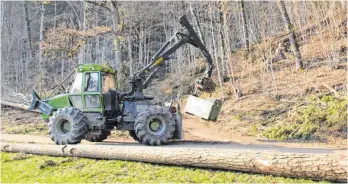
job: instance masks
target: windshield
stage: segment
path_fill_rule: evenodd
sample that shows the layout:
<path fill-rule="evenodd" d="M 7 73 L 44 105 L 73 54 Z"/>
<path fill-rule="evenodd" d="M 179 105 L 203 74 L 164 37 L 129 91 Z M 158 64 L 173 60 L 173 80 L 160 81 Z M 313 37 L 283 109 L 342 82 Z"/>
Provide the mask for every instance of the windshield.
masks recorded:
<path fill-rule="evenodd" d="M 94 92 L 99 91 L 98 78 L 99 77 L 98 73 L 86 73 L 85 84 L 85 91 Z"/>
<path fill-rule="evenodd" d="M 81 91 L 82 83 L 82 73 L 77 73 L 75 79 L 71 88 L 70 93 L 81 93 L 82 89 Z"/>

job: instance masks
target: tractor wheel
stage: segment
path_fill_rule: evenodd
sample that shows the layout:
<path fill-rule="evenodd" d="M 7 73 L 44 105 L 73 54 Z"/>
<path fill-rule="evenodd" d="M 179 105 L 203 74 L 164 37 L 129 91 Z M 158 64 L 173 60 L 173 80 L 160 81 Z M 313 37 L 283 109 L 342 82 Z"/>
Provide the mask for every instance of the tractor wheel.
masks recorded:
<path fill-rule="evenodd" d="M 49 127 L 49 134 L 51 138 L 55 143 L 59 145 L 72 144 L 76 144 L 81 142 L 81 141 L 85 136 L 88 130 L 87 127 L 87 120 L 80 110 L 71 107 L 69 108 L 65 108 L 59 109 L 54 113 L 52 117 L 50 117 L 50 121 L 48 125 Z"/>
<path fill-rule="evenodd" d="M 130 130 L 132 131 L 129 131 L 129 135 L 136 141 L 140 142 L 140 141 L 137 136 L 134 130 Z"/>
<path fill-rule="evenodd" d="M 135 122 L 135 132 L 137 137 L 141 143 L 149 145 L 161 145 L 168 142 L 172 138 L 174 134 L 175 128 L 175 121 L 173 116 L 167 107 L 158 106 L 154 106 L 149 109 L 139 114 Z"/>
<path fill-rule="evenodd" d="M 107 139 L 107 138 L 111 133 L 111 131 L 102 131 L 102 133 L 100 134 L 93 134 L 89 132 L 87 134 L 85 137 L 86 140 L 90 142 L 101 142 L 106 139 Z"/>

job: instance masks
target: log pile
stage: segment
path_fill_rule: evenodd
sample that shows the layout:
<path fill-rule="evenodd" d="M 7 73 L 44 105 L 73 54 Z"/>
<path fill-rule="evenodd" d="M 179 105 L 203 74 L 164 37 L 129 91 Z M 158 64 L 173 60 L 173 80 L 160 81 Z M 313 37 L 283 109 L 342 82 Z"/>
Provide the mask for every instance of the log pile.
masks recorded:
<path fill-rule="evenodd" d="M 12 152 L 21 152 L 41 155 L 64 156 L 105 159 L 111 159 L 133 161 L 138 161 L 152 163 L 177 165 L 184 166 L 189 166 L 220 169 L 238 171 L 243 171 L 255 173 L 269 174 L 277 176 L 307 178 L 317 180 L 326 180 L 338 182 L 347 182 L 347 156 L 343 153 L 322 154 L 314 153 L 287 153 L 271 151 L 257 151 L 217 148 L 205 148 L 192 146 L 190 147 L 177 145 L 156 147 L 142 146 L 116 145 L 67 145 L 63 146 L 34 144 L 25 144 L 3 143 L 1 146 L 1 151 Z"/>

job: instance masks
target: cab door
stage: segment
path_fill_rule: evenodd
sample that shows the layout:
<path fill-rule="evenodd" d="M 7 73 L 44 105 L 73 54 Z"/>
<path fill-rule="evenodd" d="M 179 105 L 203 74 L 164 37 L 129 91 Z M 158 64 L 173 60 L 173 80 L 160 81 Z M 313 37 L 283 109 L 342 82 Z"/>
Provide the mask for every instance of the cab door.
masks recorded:
<path fill-rule="evenodd" d="M 102 92 L 101 73 L 99 72 L 85 72 L 83 76 L 83 86 L 82 95 L 84 111 L 95 112 L 102 112 L 103 108 L 102 103 L 102 99 L 101 90 Z"/>
<path fill-rule="evenodd" d="M 83 110 L 84 108 L 84 104 L 82 96 L 83 82 L 83 73 L 76 73 L 75 79 L 71 87 L 69 94 L 70 100 L 72 103 L 73 107 L 78 109 Z"/>

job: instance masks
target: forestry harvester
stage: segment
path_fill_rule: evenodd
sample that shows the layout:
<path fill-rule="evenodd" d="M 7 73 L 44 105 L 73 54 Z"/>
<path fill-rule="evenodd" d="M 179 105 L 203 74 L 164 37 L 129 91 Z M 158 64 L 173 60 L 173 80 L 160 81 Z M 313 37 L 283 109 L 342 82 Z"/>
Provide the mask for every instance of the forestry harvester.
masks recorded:
<path fill-rule="evenodd" d="M 154 97 L 144 96 L 143 89 L 146 89 L 160 67 L 164 65 L 165 61 L 170 59 L 169 56 L 186 43 L 190 44 L 200 49 L 205 57 L 208 64 L 205 77 L 197 82 L 198 89 L 209 92 L 215 90 L 215 85 L 211 79 L 212 69 L 213 69 L 211 56 L 193 29 L 184 15 L 179 20 L 181 25 L 188 30 L 184 33 L 178 31 L 171 39 L 167 41 L 151 59 L 151 63 L 141 70 L 135 73 L 130 81 L 131 86 L 131 90 L 127 92 L 121 92 L 116 90 L 116 71 L 107 65 L 87 64 L 78 65 L 74 72 L 76 74 L 75 79 L 69 91 L 59 95 L 45 99 L 40 99 L 35 91 L 32 92 L 33 98 L 32 103 L 29 110 L 37 109 L 41 111 L 44 119 L 49 120 L 49 135 L 54 142 L 59 145 L 80 143 L 83 138 L 92 142 L 99 142 L 107 138 L 111 131 L 115 128 L 118 130 L 129 131 L 130 136 L 141 143 L 149 145 L 160 145 L 166 143 L 172 139 L 182 139 L 182 117 L 179 109 L 170 105 L 166 106 L 156 105 L 150 102 Z"/>

